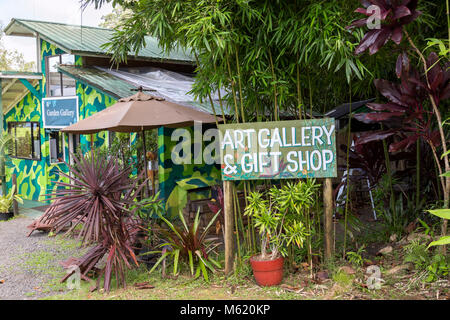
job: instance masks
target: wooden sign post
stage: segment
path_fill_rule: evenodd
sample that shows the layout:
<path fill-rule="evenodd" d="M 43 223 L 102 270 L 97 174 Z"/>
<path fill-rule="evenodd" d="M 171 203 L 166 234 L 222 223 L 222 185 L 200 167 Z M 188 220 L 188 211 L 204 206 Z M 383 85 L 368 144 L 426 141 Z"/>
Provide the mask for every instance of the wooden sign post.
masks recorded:
<path fill-rule="evenodd" d="M 224 211 L 225 219 L 224 237 L 225 247 L 225 274 L 229 274 L 232 270 L 234 257 L 234 242 L 233 238 L 234 226 L 233 201 L 233 181 L 224 181 Z"/>
<path fill-rule="evenodd" d="M 323 190 L 324 212 L 324 250 L 326 259 L 331 259 L 334 253 L 334 248 L 333 227 L 332 229 L 333 221 L 333 197 L 332 182 L 330 178 L 324 179 Z"/>
<path fill-rule="evenodd" d="M 331 178 L 337 176 L 335 120 L 331 118 L 270 122 L 263 122 L 219 125 L 222 178 L 224 182 L 224 199 L 225 229 L 224 233 L 225 249 L 225 273 L 232 271 L 234 255 L 234 246 L 233 227 L 234 223 L 232 182 L 237 180 L 280 179 L 324 178 L 324 196 L 325 256 L 328 258 L 332 256 L 333 245 L 332 222 L 333 206 Z"/>

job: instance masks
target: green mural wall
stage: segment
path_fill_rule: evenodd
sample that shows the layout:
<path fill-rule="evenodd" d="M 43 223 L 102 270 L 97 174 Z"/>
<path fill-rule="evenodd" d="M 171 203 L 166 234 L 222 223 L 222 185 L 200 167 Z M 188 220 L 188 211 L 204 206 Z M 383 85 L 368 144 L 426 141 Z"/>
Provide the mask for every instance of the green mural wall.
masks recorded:
<path fill-rule="evenodd" d="M 59 174 L 59 170 L 67 173 L 68 169 L 64 163 L 56 164 L 51 164 L 49 154 L 50 147 L 49 138 L 49 130 L 44 129 L 41 116 L 41 102 L 29 92 L 22 100 L 4 116 L 4 128 L 7 129 L 7 123 L 13 121 L 35 121 L 40 123 L 41 157 L 39 161 L 11 158 L 7 163 L 6 173 L 8 190 L 11 188 L 11 178 L 13 173 L 17 174 L 18 191 L 24 199 L 45 201 L 45 195 L 54 192 L 56 187 L 54 181 L 65 181 L 64 177 Z M 171 141 L 171 136 L 174 129 L 160 127 L 158 131 L 159 188 L 161 192 L 161 197 L 165 199 L 167 212 L 171 215 L 178 215 L 178 210 L 183 208 L 187 201 L 187 190 L 213 185 L 221 182 L 220 166 L 200 164 L 194 164 L 174 165 L 171 159 L 171 153 L 173 148 L 179 141 Z M 76 86 L 76 92 L 80 102 L 80 119 L 83 119 L 114 104 L 116 100 L 98 91 L 93 87 L 77 81 Z M 43 79 L 36 88 L 45 98 L 46 90 L 45 57 L 58 54 L 64 54 L 65 52 L 45 41 L 41 40 L 41 65 L 43 72 Z M 94 147 L 100 147 L 108 145 L 108 132 L 101 132 L 94 135 Z M 89 152 L 91 147 L 91 135 L 80 135 L 80 145 L 83 152 Z M 65 161 L 69 161 L 68 139 L 66 135 L 65 140 Z M 81 56 L 75 56 L 75 64 L 81 66 L 82 62 Z M 201 192 L 194 196 L 199 198 L 210 195 Z M 137 135 L 133 133 L 131 137 L 132 143 L 136 140 Z M 194 128 L 188 128 L 192 134 Z"/>
<path fill-rule="evenodd" d="M 7 131 L 7 123 L 13 121 L 34 121 L 39 122 L 40 126 L 41 152 L 41 157 L 40 161 L 14 158 L 10 158 L 7 164 L 6 176 L 8 189 L 11 188 L 11 178 L 13 174 L 17 174 L 18 189 L 18 193 L 22 195 L 24 199 L 44 201 L 47 197 L 44 195 L 54 192 L 56 188 L 55 181 L 65 181 L 66 179 L 59 172 L 68 172 L 68 168 L 64 163 L 50 164 L 49 150 L 50 146 L 49 139 L 49 134 L 50 130 L 44 129 L 41 116 L 41 102 L 29 92 L 23 99 L 4 116 L 4 127 Z M 115 103 L 115 100 L 110 97 L 98 92 L 93 88 L 76 81 L 77 94 L 80 102 L 80 120 Z M 36 88 L 44 98 L 46 95 L 46 89 L 45 58 L 49 56 L 66 53 L 53 45 L 41 39 L 41 67 L 43 71 L 43 78 L 40 84 Z M 103 145 L 107 142 L 107 133 L 104 132 L 94 135 L 94 140 L 95 146 L 99 147 Z M 81 135 L 80 140 L 80 144 L 83 150 L 90 150 L 90 136 Z M 64 148 L 65 154 L 65 160 L 69 161 L 68 138 L 65 134 Z M 82 65 L 82 60 L 80 56 L 75 56 L 75 65 Z"/>
<path fill-rule="evenodd" d="M 194 155 L 194 140 L 193 127 L 187 127 L 191 137 L 192 141 L 181 139 L 172 142 L 172 134 L 175 129 L 160 127 L 158 130 L 158 143 L 159 147 L 158 152 L 159 161 L 158 176 L 159 181 L 160 195 L 165 201 L 167 214 L 172 217 L 177 216 L 179 210 L 182 210 L 187 202 L 187 190 L 192 190 L 221 183 L 221 177 L 220 166 L 217 165 L 195 164 L 193 160 L 191 164 L 174 164 L 172 160 L 172 149 L 179 143 L 185 147 L 185 143 L 191 150 L 191 154 Z M 192 200 L 210 196 L 209 193 L 200 192 L 196 194 L 194 192 Z M 203 132 L 209 128 L 204 126 Z M 205 144 L 203 143 L 201 150 L 203 150 Z"/>

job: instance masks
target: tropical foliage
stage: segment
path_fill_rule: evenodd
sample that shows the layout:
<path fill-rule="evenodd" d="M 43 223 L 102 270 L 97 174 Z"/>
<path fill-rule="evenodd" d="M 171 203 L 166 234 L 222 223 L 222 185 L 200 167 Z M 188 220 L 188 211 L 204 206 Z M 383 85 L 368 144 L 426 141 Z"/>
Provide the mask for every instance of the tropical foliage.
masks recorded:
<path fill-rule="evenodd" d="M 5 48 L 2 40 L 4 35 L 2 26 L 0 24 L 0 70 L 4 71 L 8 71 L 12 70 L 17 71 L 32 71 L 35 67 L 35 62 L 26 62 L 22 53 L 17 50 L 12 50 Z"/>
<path fill-rule="evenodd" d="M 151 272 L 163 261 L 167 258 L 172 258 L 173 262 L 173 275 L 176 276 L 180 269 L 180 260 L 188 265 L 191 275 L 197 278 L 202 274 L 205 280 L 209 282 L 208 269 L 212 272 L 216 272 L 216 268 L 221 268 L 220 263 L 213 258 L 213 252 L 220 244 L 206 239 L 210 228 L 213 224 L 219 214 L 218 211 L 205 228 L 201 231 L 200 224 L 200 212 L 198 209 L 194 221 L 191 225 L 187 224 L 181 211 L 178 215 L 183 226 L 178 226 L 167 219 L 160 214 L 160 217 L 169 228 L 169 230 L 161 229 L 163 237 L 167 241 L 158 246 L 162 248 L 161 256 L 150 271 Z"/>
<path fill-rule="evenodd" d="M 399 133 L 404 137 L 397 143 L 389 147 L 392 152 L 408 147 L 420 138 L 424 139 L 431 147 L 436 164 L 439 170 L 444 202 L 444 208 L 448 208 L 450 204 L 450 177 L 443 176 L 443 170 L 436 149 L 439 144 L 442 148 L 445 171 L 450 171 L 450 166 L 447 148 L 447 138 L 444 130 L 441 112 L 445 110 L 442 102 L 450 97 L 450 75 L 448 60 L 442 65 L 438 54 L 431 52 L 426 59 L 423 53 L 418 48 L 408 32 L 406 26 L 415 20 L 420 14 L 416 9 L 418 0 L 394 1 L 372 1 L 382 12 L 381 19 L 388 19 L 387 24 L 382 25 L 381 29 L 368 31 L 360 43 L 356 53 L 363 52 L 366 48 L 371 47 L 371 53 L 375 53 L 386 44 L 388 38 L 392 36 L 395 43 L 400 46 L 402 38 L 407 38 L 410 51 L 414 52 L 418 57 L 418 61 L 423 71 L 423 76 L 411 67 L 407 51 L 403 51 L 397 58 L 396 69 L 397 76 L 401 78 L 401 86 L 395 85 L 385 80 L 376 80 L 375 84 L 380 93 L 391 101 L 386 104 L 368 104 L 371 109 L 377 111 L 388 111 L 379 113 L 362 115 L 358 119 L 368 122 L 383 122 L 387 120 L 396 120 L 403 124 L 399 130 L 394 129 L 391 133 Z M 442 222 L 442 233 L 444 237 L 447 230 L 447 219 Z M 362 26 L 361 22 L 356 21 L 348 27 Z M 365 141 L 372 141 L 376 137 L 368 135 Z M 369 1 L 363 0 L 363 4 L 368 7 Z M 433 115 L 435 129 L 434 130 L 431 115 Z M 357 9 L 358 12 L 364 13 L 364 9 Z M 408 132 L 413 134 L 407 136 Z"/>
<path fill-rule="evenodd" d="M 350 114 L 349 137 L 352 130 L 352 116 L 361 122 L 378 125 L 379 130 L 360 136 L 343 147 L 347 153 L 345 170 L 358 167 L 370 181 L 371 189 L 380 191 L 378 210 L 388 228 L 401 235 L 422 209 L 420 182 L 421 172 L 426 171 L 428 181 L 438 177 L 445 207 L 449 205 L 450 180 L 443 172 L 448 170 L 447 134 L 443 129 L 441 112 L 445 116 L 448 99 L 448 29 L 445 25 L 445 2 L 409 0 L 289 1 L 226 1 L 204 0 L 200 1 L 126 0 L 84 0 L 85 5 L 93 3 L 97 7 L 109 2 L 126 12 L 120 22 L 116 21 L 113 37 L 105 46 L 116 64 L 126 62 L 131 53 L 138 53 L 145 45 L 145 36 L 150 35 L 157 38 L 162 49 L 167 52 L 177 49 L 184 50 L 196 62 L 194 93 L 198 99 L 210 102 L 215 115 L 222 116 L 228 111 L 233 116 L 225 118 L 227 122 L 250 122 L 321 116 L 332 108 L 345 102 L 376 97 L 387 100 L 368 103 L 370 112 L 356 115 Z M 263 184 L 245 181 L 239 184 L 234 192 L 233 207 L 238 258 L 242 257 L 241 248 L 247 248 L 253 255 L 257 250 L 254 228 L 260 231 L 261 253 L 265 258 L 292 254 L 292 247 L 307 247 L 310 263 L 312 259 L 311 236 L 317 233 L 313 220 L 319 216 L 318 230 L 321 226 L 316 191 L 309 195 L 303 188 L 310 182 L 288 183 L 269 182 L 264 184 L 265 192 L 254 191 Z M 402 159 L 411 164 L 413 149 L 416 153 L 416 203 L 401 187 L 391 167 L 391 161 Z M 168 223 L 171 235 L 159 263 L 171 257 L 174 264 L 174 274 L 178 273 L 181 252 L 190 227 L 183 223 L 177 235 Z M 193 274 L 209 270 L 205 262 L 198 260 L 188 266 Z M 242 190 L 245 195 L 247 226 L 242 219 L 238 195 Z M 219 198 L 209 206 L 213 212 L 220 213 L 224 203 Z M 438 174 L 426 162 L 425 155 L 432 155 Z M 213 95 L 219 98 L 220 109 L 213 102 Z M 346 201 L 345 225 L 348 218 Z M 367 16 L 361 20 L 357 13 Z M 420 167 L 420 163 L 428 165 L 425 169 Z M 445 234 L 446 221 L 442 229 Z M 364 8 L 357 8 L 360 2 Z M 344 237 L 344 258 L 346 247 Z"/>
<path fill-rule="evenodd" d="M 294 183 L 289 182 L 280 188 L 274 186 L 266 194 L 259 192 L 250 192 L 247 199 L 248 205 L 245 209 L 244 214 L 252 217 L 255 228 L 259 229 L 261 240 L 261 259 L 266 260 L 272 260 L 278 257 L 279 255 L 286 256 L 288 252 L 288 247 L 292 244 L 302 248 L 306 240 L 310 246 L 308 239 L 312 232 L 310 215 L 309 210 L 314 203 L 314 196 L 318 186 L 313 179 Z M 270 254 L 266 251 L 269 247 Z"/>
<path fill-rule="evenodd" d="M 12 211 L 13 202 L 16 201 L 22 205 L 23 201 L 20 195 L 15 194 L 15 186 L 13 186 L 13 187 L 7 195 L 1 195 L 0 198 L 0 213 L 8 213 Z"/>
<path fill-rule="evenodd" d="M 125 273 L 126 269 L 138 264 L 133 249 L 138 222 L 133 219 L 132 207 L 136 204 L 134 200 L 142 187 L 137 185 L 137 180 L 130 178 L 130 168 L 122 168 L 117 158 L 107 158 L 97 155 L 89 159 L 79 155 L 73 157 L 75 165 L 66 164 L 70 170 L 70 174 L 60 172 L 69 182 L 55 182 L 59 187 L 54 193 L 50 195 L 53 202 L 40 220 L 41 223 L 52 225 L 56 233 L 71 224 L 66 233 L 73 231 L 80 224 L 79 237 L 84 245 L 98 244 L 84 256 L 77 261 L 83 276 L 93 269 L 101 258 L 107 253 L 106 265 L 100 272 L 98 276 L 104 275 L 104 289 L 109 292 L 112 274 L 116 275 L 117 284 L 125 285 Z"/>
<path fill-rule="evenodd" d="M 232 109 L 238 121 L 277 119 L 282 113 L 304 118 L 306 111 L 323 112 L 350 99 L 355 94 L 361 98 L 374 96 L 374 90 L 370 84 L 375 77 L 389 77 L 389 70 L 381 66 L 390 62 L 395 63 L 395 57 L 386 52 L 380 53 L 374 58 L 352 55 L 364 35 L 361 29 L 352 29 L 350 33 L 344 28 L 351 22 L 357 1 L 257 1 L 172 1 L 152 0 L 128 1 L 113 1 L 133 13 L 122 21 L 107 47 L 116 62 L 126 61 L 129 52 L 137 52 L 144 46 L 144 36 L 149 35 L 155 36 L 164 50 L 170 51 L 176 48 L 185 49 L 198 64 L 194 93 L 201 99 L 209 101 L 211 91 L 220 94 L 222 105 Z M 426 28 L 433 29 L 439 28 L 430 12 L 440 12 L 435 3 L 428 1 L 421 3 L 419 9 L 424 13 L 418 18 Z M 97 7 L 111 0 L 85 0 L 85 4 L 94 3 Z M 352 93 L 349 95 L 349 86 L 342 82 L 342 78 L 352 82 Z"/>

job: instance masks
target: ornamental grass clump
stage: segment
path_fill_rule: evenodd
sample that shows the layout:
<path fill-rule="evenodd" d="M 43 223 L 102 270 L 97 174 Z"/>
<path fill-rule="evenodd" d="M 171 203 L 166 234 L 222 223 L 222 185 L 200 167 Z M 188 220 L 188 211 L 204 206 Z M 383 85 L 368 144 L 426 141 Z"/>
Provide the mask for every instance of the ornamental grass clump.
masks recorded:
<path fill-rule="evenodd" d="M 70 225 L 66 233 L 73 231 L 77 226 L 82 225 L 78 236 L 82 241 L 82 245 L 96 245 L 79 259 L 70 259 L 62 264 L 66 266 L 76 264 L 79 268 L 83 279 L 90 280 L 87 275 L 89 271 L 96 271 L 98 277 L 97 288 L 103 274 L 104 276 L 103 286 L 106 292 L 110 290 L 111 278 L 112 274 L 116 275 L 117 285 L 125 286 L 125 270 L 138 265 L 133 249 L 133 245 L 136 239 L 136 235 L 139 230 L 139 223 L 133 216 L 132 208 L 135 208 L 135 200 L 143 185 L 138 185 L 138 179 L 131 178 L 131 169 L 122 167 L 117 158 L 98 155 L 90 159 L 79 155 L 74 157 L 74 165 L 65 164 L 69 167 L 69 173 L 60 172 L 61 176 L 65 177 L 67 182 L 55 181 L 57 188 L 55 192 L 50 194 L 52 203 L 41 219 L 41 223 L 50 224 L 56 233 Z M 107 254 L 106 264 L 101 270 L 96 269 L 96 264 Z M 71 275 L 69 274 L 61 280 L 64 281 Z"/>

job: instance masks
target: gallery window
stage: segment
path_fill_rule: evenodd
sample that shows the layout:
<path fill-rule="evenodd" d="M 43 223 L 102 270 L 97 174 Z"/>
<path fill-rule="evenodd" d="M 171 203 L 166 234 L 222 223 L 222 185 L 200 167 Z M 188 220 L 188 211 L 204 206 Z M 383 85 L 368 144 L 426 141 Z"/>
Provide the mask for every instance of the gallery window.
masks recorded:
<path fill-rule="evenodd" d="M 60 54 L 62 55 L 48 56 L 46 59 L 46 73 L 48 81 L 47 92 L 47 96 L 76 96 L 76 91 L 75 80 L 65 75 L 57 70 L 58 65 L 63 64 L 75 65 L 74 56 L 69 54 Z"/>
<path fill-rule="evenodd" d="M 9 151 L 11 157 L 21 158 L 23 159 L 40 160 L 40 147 L 41 143 L 40 138 L 40 127 L 38 122 L 8 122 L 8 132 L 13 136 L 14 140 Z"/>
<path fill-rule="evenodd" d="M 64 161 L 64 135 L 62 132 L 58 131 L 53 131 L 49 133 L 50 139 L 50 163 L 60 163 Z"/>

